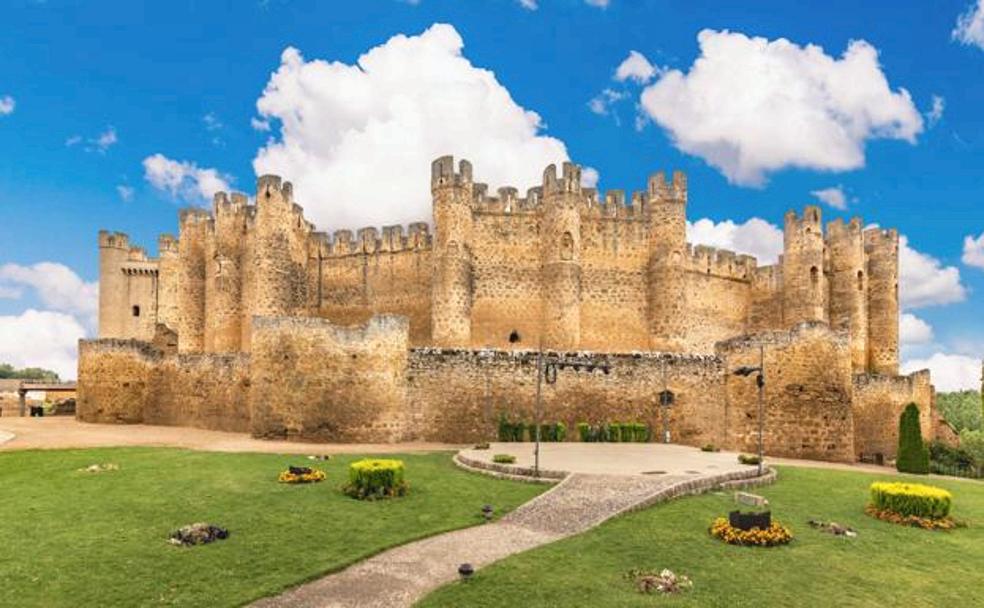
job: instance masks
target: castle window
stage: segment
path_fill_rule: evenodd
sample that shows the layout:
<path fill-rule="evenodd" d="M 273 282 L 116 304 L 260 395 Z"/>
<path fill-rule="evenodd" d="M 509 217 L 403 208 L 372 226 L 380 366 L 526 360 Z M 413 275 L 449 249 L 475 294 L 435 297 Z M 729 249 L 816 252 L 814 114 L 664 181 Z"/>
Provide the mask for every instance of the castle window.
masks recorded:
<path fill-rule="evenodd" d="M 813 266 L 810 270 L 811 281 L 815 287 L 819 284 L 819 271 L 817 267 Z"/>
<path fill-rule="evenodd" d="M 140 315 L 140 307 L 139 305 L 136 305 L 132 306 L 132 316 L 135 317 L 139 317 Z"/>
<path fill-rule="evenodd" d="M 508 338 L 509 342 L 514 344 L 519 342 L 521 339 L 520 335 L 517 330 L 512 330 Z"/>
<path fill-rule="evenodd" d="M 857 276 L 857 287 L 858 291 L 863 291 L 863 271 L 858 271 Z"/>
<path fill-rule="evenodd" d="M 574 245 L 573 238 L 570 232 L 565 232 L 561 238 L 560 249 L 560 256 L 561 260 L 568 261 L 573 259 L 573 251 Z"/>

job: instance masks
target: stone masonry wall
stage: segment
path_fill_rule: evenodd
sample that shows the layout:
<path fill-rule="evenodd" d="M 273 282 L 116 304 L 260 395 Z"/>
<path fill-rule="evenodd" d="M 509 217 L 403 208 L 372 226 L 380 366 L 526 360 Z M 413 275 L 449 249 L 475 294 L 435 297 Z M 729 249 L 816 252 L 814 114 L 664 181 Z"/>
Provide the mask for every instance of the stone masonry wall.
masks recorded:
<path fill-rule="evenodd" d="M 618 354 L 561 353 L 560 360 L 573 359 L 610 365 L 610 372 L 559 369 L 556 384 L 542 384 L 542 419 L 544 423 L 562 422 L 567 426 L 570 439 L 576 440 L 576 423 L 643 422 L 651 425 L 655 433 L 662 429 L 662 414 L 658 405 L 658 393 L 666 387 L 676 394 L 676 403 L 670 411 L 669 424 L 672 442 L 695 445 L 711 442 L 720 443 L 724 438 L 723 367 L 716 357 L 650 353 Z M 499 415 L 504 413 L 514 420 L 533 421 L 535 416 L 536 376 L 536 351 L 429 349 L 413 349 L 409 356 L 407 408 L 410 426 L 415 429 L 410 439 L 454 442 L 486 440 L 495 437 Z"/>
<path fill-rule="evenodd" d="M 760 348 L 764 349 L 765 387 L 764 444 L 766 453 L 778 456 L 849 462 L 854 461 L 854 424 L 852 412 L 852 375 L 849 339 L 846 332 L 833 332 L 824 323 L 804 323 L 787 332 L 767 332 L 735 339 L 718 344 L 718 352 L 725 361 L 726 370 L 732 371 L 742 366 L 759 367 Z M 726 384 L 729 436 L 726 445 L 732 449 L 751 452 L 757 451 L 758 401 L 755 374 L 747 377 L 728 374 Z"/>
<path fill-rule="evenodd" d="M 160 357 L 159 352 L 144 341 L 118 339 L 103 339 L 99 340 L 79 340 L 79 364 L 76 418 L 85 422 L 112 423 L 140 423 L 143 419 L 143 406 L 148 400 L 151 374 Z"/>
<path fill-rule="evenodd" d="M 324 441 L 361 442 L 401 440 L 406 430 L 404 413 L 409 326 L 406 318 L 393 316 L 376 316 L 363 326 L 341 327 L 321 319 L 294 317 L 256 317 L 253 322 L 250 389 L 251 429 L 254 436 Z"/>
<path fill-rule="evenodd" d="M 246 432 L 250 429 L 249 394 L 249 356 L 242 354 L 181 354 L 160 359 L 150 376 L 142 419 L 145 424 L 175 425 L 236 432 Z"/>
<path fill-rule="evenodd" d="M 882 454 L 885 459 L 895 458 L 897 452 L 899 419 L 906 405 L 913 402 L 920 407 L 920 426 L 924 438 L 928 440 L 936 435 L 935 397 L 928 370 L 905 376 L 858 375 L 854 377 L 855 413 L 855 447 L 857 455 L 866 454 Z"/>

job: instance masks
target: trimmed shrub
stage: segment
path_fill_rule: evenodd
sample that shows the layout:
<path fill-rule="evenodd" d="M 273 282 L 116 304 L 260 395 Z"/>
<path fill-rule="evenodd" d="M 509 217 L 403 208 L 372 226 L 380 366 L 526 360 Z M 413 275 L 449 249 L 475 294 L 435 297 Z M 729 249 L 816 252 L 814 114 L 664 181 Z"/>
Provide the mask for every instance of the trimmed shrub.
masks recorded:
<path fill-rule="evenodd" d="M 607 441 L 612 442 L 619 442 L 621 437 L 621 423 L 614 422 L 616 423 L 610 423 L 607 428 L 607 434 L 606 432 Z"/>
<path fill-rule="evenodd" d="M 493 454 L 493 462 L 501 464 L 512 464 L 516 462 L 516 456 L 509 454 Z"/>
<path fill-rule="evenodd" d="M 620 427 L 620 434 L 619 441 L 624 442 L 631 442 L 638 441 L 635 434 L 637 425 L 634 423 L 623 423 Z"/>
<path fill-rule="evenodd" d="M 889 511 L 904 516 L 911 516 L 934 519 L 941 519 L 948 516 L 951 508 L 952 496 L 950 492 L 937 487 L 920 484 L 913 484 L 898 482 L 875 482 L 870 485 L 871 505 L 880 511 Z"/>
<path fill-rule="evenodd" d="M 563 423 L 559 422 L 554 425 L 553 433 L 554 441 L 561 442 L 566 441 L 566 435 L 567 431 L 566 427 Z"/>
<path fill-rule="evenodd" d="M 349 483 L 342 489 L 346 494 L 354 498 L 371 500 L 405 495 L 409 487 L 404 478 L 404 464 L 401 460 L 387 459 L 364 459 L 349 464 Z"/>
<path fill-rule="evenodd" d="M 761 460 L 758 455 L 746 454 L 739 454 L 738 459 L 738 463 L 746 465 L 756 465 L 760 464 Z"/>
<path fill-rule="evenodd" d="M 899 430 L 899 438 L 896 465 L 897 471 L 916 474 L 929 474 L 929 452 L 922 439 L 920 427 L 918 406 L 914 403 L 909 403 L 900 417 Z"/>
<path fill-rule="evenodd" d="M 700 447 L 701 451 L 706 452 L 717 452 L 720 450 L 713 444 L 709 443 L 702 446 Z"/>
<path fill-rule="evenodd" d="M 648 442 L 650 439 L 650 430 L 647 424 L 640 423 L 634 423 L 634 436 L 636 442 Z"/>
<path fill-rule="evenodd" d="M 590 442 L 593 440 L 592 435 L 592 426 L 585 422 L 579 422 L 576 426 L 579 436 L 581 442 Z"/>

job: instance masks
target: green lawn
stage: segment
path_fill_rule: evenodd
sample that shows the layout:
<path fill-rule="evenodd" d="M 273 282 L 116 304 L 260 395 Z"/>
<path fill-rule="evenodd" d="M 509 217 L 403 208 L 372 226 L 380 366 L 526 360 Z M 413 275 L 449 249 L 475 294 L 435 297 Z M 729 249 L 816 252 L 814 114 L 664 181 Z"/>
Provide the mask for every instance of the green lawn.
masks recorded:
<path fill-rule="evenodd" d="M 500 512 L 517 507 L 543 490 L 540 486 L 498 480 L 458 470 L 447 453 L 397 456 L 405 461 L 411 490 L 406 498 L 366 503 L 346 497 L 339 491 L 354 456 L 338 456 L 326 463 L 313 463 L 304 457 L 254 454 L 222 454 L 170 449 L 126 448 L 118 449 L 0 452 L 0 606 L 236 606 L 344 566 L 392 546 L 443 531 L 481 523 L 481 505 L 491 502 Z M 186 548 L 167 545 L 167 535 L 179 526 L 203 520 L 229 528 L 231 538 L 205 546 Z M 329 474 L 325 482 L 301 487 L 276 483 L 277 474 L 289 464 L 320 466 Z M 94 474 L 76 471 L 83 466 L 109 462 L 118 464 L 121 470 Z"/>
<path fill-rule="evenodd" d="M 734 507 L 730 495 L 713 494 L 681 499 L 607 522 L 595 530 L 505 560 L 479 572 L 467 583 L 455 583 L 434 592 L 420 603 L 424 607 L 561 606 L 651 606 L 866 607 L 982 606 L 984 589 L 984 483 L 919 479 L 954 492 L 954 515 L 971 526 L 949 532 L 931 532 L 882 522 L 863 515 L 868 483 L 882 477 L 865 474 L 813 469 L 782 468 L 777 484 L 756 490 L 769 498 L 774 515 L 794 530 L 795 540 L 788 546 L 770 549 L 728 546 L 709 536 L 706 529 L 713 519 Z M 692 577 L 695 589 L 679 597 L 663 598 L 639 594 L 621 575 L 631 568 L 669 569 Z M 856 527 L 860 536 L 851 540 L 813 530 L 805 523 L 814 517 Z"/>

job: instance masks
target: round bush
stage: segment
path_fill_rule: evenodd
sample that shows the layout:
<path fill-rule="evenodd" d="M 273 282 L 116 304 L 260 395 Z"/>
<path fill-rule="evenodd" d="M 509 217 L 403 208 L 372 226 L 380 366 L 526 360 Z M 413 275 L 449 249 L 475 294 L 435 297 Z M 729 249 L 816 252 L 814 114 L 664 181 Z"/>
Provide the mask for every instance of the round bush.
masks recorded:
<path fill-rule="evenodd" d="M 387 459 L 364 459 L 349 464 L 349 483 L 342 489 L 347 495 L 360 499 L 378 499 L 405 495 L 408 489 L 408 485 L 404 478 L 404 464 L 401 460 Z"/>

